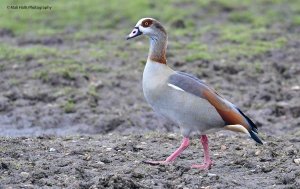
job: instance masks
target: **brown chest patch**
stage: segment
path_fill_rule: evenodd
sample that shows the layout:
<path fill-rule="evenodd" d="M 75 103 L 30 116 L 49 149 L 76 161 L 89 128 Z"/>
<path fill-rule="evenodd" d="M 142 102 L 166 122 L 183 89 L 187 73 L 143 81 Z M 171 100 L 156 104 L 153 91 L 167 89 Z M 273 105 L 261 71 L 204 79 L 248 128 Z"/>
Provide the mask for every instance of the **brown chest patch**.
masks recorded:
<path fill-rule="evenodd" d="M 150 56 L 150 58 L 151 60 L 162 64 L 166 64 L 167 62 L 166 57 L 164 56 Z"/>

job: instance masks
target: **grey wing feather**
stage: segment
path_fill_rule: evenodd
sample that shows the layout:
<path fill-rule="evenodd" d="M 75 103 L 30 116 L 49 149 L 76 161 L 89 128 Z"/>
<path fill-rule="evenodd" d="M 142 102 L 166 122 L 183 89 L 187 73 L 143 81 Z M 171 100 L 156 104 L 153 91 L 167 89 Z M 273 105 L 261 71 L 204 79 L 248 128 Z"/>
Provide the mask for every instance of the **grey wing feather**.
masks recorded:
<path fill-rule="evenodd" d="M 202 98 L 202 91 L 200 90 L 198 90 L 202 88 L 205 89 L 209 89 L 205 83 L 199 79 L 192 75 L 182 72 L 176 72 L 176 73 L 169 76 L 168 83 L 169 83 L 178 87 L 187 92 Z"/>
<path fill-rule="evenodd" d="M 180 88 L 186 92 L 207 100 L 216 108 L 229 109 L 236 109 L 234 105 L 228 101 L 218 94 L 215 90 L 211 88 L 205 83 L 201 80 L 192 75 L 186 73 L 180 72 L 176 72 L 176 73 L 169 76 L 169 78 L 168 82 L 173 85 Z"/>
<path fill-rule="evenodd" d="M 195 76 L 190 74 L 188 74 L 184 72 L 178 72 L 180 71 L 176 72 L 178 75 L 186 76 L 200 83 L 204 84 L 206 83 Z"/>

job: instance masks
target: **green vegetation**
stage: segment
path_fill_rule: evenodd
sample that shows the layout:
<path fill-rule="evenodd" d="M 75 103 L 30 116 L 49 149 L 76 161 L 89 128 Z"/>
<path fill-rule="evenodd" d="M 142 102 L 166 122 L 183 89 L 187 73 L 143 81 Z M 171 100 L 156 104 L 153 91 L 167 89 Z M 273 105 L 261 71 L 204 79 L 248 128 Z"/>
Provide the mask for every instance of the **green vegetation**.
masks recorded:
<path fill-rule="evenodd" d="M 0 44 L 0 60 L 13 60 L 11 59 L 20 60 L 25 60 L 29 58 L 36 59 L 54 57 L 58 57 L 61 55 L 59 51 L 57 49 L 40 45 L 36 45 L 24 48 L 25 47 L 16 47 L 6 44 L 2 44 L 4 43 Z"/>
<path fill-rule="evenodd" d="M 0 72 L 1 72 L 5 70 L 5 66 L 0 64 Z"/>
<path fill-rule="evenodd" d="M 190 62 L 192 62 L 198 60 L 208 61 L 213 59 L 213 55 L 209 52 L 208 53 L 208 49 L 207 45 L 204 45 L 197 42 L 192 42 L 185 47 L 195 53 L 189 54 L 185 57 L 185 61 Z"/>
<path fill-rule="evenodd" d="M 11 86 L 16 86 L 21 83 L 21 80 L 19 80 L 15 78 L 11 78 L 10 77 L 9 82 Z"/>
<path fill-rule="evenodd" d="M 253 63 L 256 73 L 262 73 L 263 72 L 262 63 L 260 62 L 255 62 Z"/>
<path fill-rule="evenodd" d="M 201 51 L 197 52 L 193 54 L 188 55 L 185 57 L 185 61 L 190 62 L 196 61 L 197 60 L 201 60 L 208 61 L 213 59 L 213 56 L 210 54 L 206 52 L 202 52 Z"/>
<path fill-rule="evenodd" d="M 270 41 L 251 41 L 240 44 L 227 44 L 220 46 L 217 50 L 221 57 L 222 56 L 230 58 L 239 57 L 247 57 L 249 58 L 253 56 L 265 53 L 274 49 L 282 48 L 286 43 L 286 39 L 284 38 L 277 38 L 276 40 Z"/>
<path fill-rule="evenodd" d="M 47 5 L 52 6 L 52 10 L 46 10 L 42 11 L 34 10 L 25 10 L 17 9 L 19 10 L 6 9 L 7 5 L 24 5 L 24 1 L 16 1 L 4 0 L 0 2 L 0 7 L 5 10 L 0 12 L 1 21 L 0 28 L 8 28 L 19 34 L 30 31 L 40 35 L 49 35 L 63 32 L 68 27 L 72 27 L 75 29 L 88 28 L 88 31 L 92 31 L 99 30 L 99 28 L 120 28 L 120 24 L 124 19 L 132 23 L 136 22 L 136 18 L 152 15 L 162 20 L 176 20 L 177 18 L 181 18 L 189 14 L 189 11 L 177 9 L 175 6 L 163 6 L 169 2 L 157 1 L 129 1 L 125 3 L 121 3 L 116 0 L 108 2 L 103 0 L 68 1 L 53 1 L 49 0 L 45 1 L 40 1 L 30 0 L 26 1 L 26 5 Z M 160 7 L 164 7 L 163 15 L 162 13 Z M 174 4 L 181 2 L 182 1 L 176 0 Z"/>
<path fill-rule="evenodd" d="M 75 104 L 74 100 L 70 99 L 68 100 L 67 100 L 63 106 L 62 106 L 64 110 L 65 113 L 74 113 L 76 109 L 75 108 Z"/>
<path fill-rule="evenodd" d="M 229 15 L 229 21 L 234 22 L 246 23 L 250 23 L 253 22 L 254 18 L 253 19 L 253 14 L 252 14 L 249 12 L 235 12 Z"/>
<path fill-rule="evenodd" d="M 100 98 L 99 97 L 97 90 L 97 87 L 94 85 L 89 85 L 88 92 L 87 93 L 91 96 L 96 98 Z"/>
<path fill-rule="evenodd" d="M 121 4 L 118 0 L 107 1 L 101 0 L 71 1 L 54 1 L 50 0 L 42 1 L 30 0 L 26 1 L 26 5 L 47 5 L 52 6 L 52 10 L 11 10 L 5 8 L 9 5 L 25 5 L 24 1 L 2 0 L 0 4 L 0 30 L 5 29 L 12 32 L 18 38 L 31 38 L 39 40 L 54 37 L 62 38 L 62 45 L 29 42 L 22 45 L 15 43 L 4 42 L 0 44 L 0 61 L 8 61 L 18 65 L 30 61 L 35 61 L 41 66 L 34 70 L 33 78 L 39 79 L 46 83 L 53 77 L 57 76 L 69 80 L 74 80 L 79 75 L 87 75 L 91 73 L 104 73 L 112 70 L 100 64 L 116 57 L 120 59 L 131 59 L 131 50 L 146 51 L 149 46 L 136 43 L 128 44 L 124 39 L 138 20 L 143 17 L 154 17 L 161 21 L 166 27 L 172 40 L 169 50 L 174 54 L 180 54 L 176 58 L 182 61 L 193 62 L 197 60 L 202 61 L 218 61 L 225 58 L 235 60 L 239 57 L 250 58 L 285 46 L 288 40 L 286 35 L 279 28 L 291 28 L 300 26 L 300 4 L 298 0 L 264 0 L 260 1 L 244 0 L 201 0 L 195 1 L 191 0 L 143 1 L 130 1 Z M 209 40 L 204 36 L 215 34 Z M 212 22 L 212 20 L 223 20 L 220 22 Z M 70 47 L 75 41 L 77 45 Z M 187 48 L 188 53 L 182 51 Z M 146 62 L 143 57 L 142 64 Z M 5 68 L 0 67 L 0 71 Z"/>
<path fill-rule="evenodd" d="M 54 95 L 53 95 L 54 97 L 69 96 L 73 95 L 75 91 L 75 89 L 71 87 L 67 86 L 65 87 L 61 87 L 57 89 L 54 91 Z"/>
<path fill-rule="evenodd" d="M 71 59 L 62 59 L 50 60 L 40 59 L 42 60 L 38 62 L 43 65 L 43 69 L 36 71 L 33 77 L 41 80 L 46 83 L 48 82 L 53 78 L 57 77 L 62 78 L 66 80 L 75 80 L 76 78 L 76 74 L 81 73 L 85 73 L 85 70 L 83 64 L 77 62 Z"/>

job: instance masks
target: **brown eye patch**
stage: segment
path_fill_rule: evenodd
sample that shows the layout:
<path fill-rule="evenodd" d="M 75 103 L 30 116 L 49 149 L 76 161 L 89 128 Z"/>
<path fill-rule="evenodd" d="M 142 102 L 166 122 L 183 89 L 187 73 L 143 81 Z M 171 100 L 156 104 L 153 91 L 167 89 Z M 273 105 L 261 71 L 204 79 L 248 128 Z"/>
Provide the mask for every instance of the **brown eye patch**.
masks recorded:
<path fill-rule="evenodd" d="M 148 27 L 152 25 L 153 21 L 154 20 L 148 19 L 147 19 L 143 21 L 141 25 L 144 27 Z"/>

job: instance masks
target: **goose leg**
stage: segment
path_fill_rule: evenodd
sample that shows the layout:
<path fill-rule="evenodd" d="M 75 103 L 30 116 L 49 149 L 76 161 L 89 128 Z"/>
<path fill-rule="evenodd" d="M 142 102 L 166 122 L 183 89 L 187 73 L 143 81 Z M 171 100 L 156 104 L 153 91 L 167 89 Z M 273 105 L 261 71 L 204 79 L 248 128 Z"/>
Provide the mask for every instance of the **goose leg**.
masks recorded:
<path fill-rule="evenodd" d="M 210 158 L 209 151 L 208 143 L 208 139 L 206 135 L 201 135 L 201 139 L 200 139 L 203 146 L 204 152 L 204 160 L 203 164 L 196 164 L 192 165 L 192 168 L 204 169 L 206 170 L 211 168 L 212 164 L 212 162 Z"/>
<path fill-rule="evenodd" d="M 174 161 L 189 145 L 190 143 L 189 138 L 185 137 L 184 138 L 179 148 L 169 156 L 166 160 L 162 161 L 144 161 L 144 163 L 147 163 L 153 165 L 163 164 L 167 164 Z"/>

